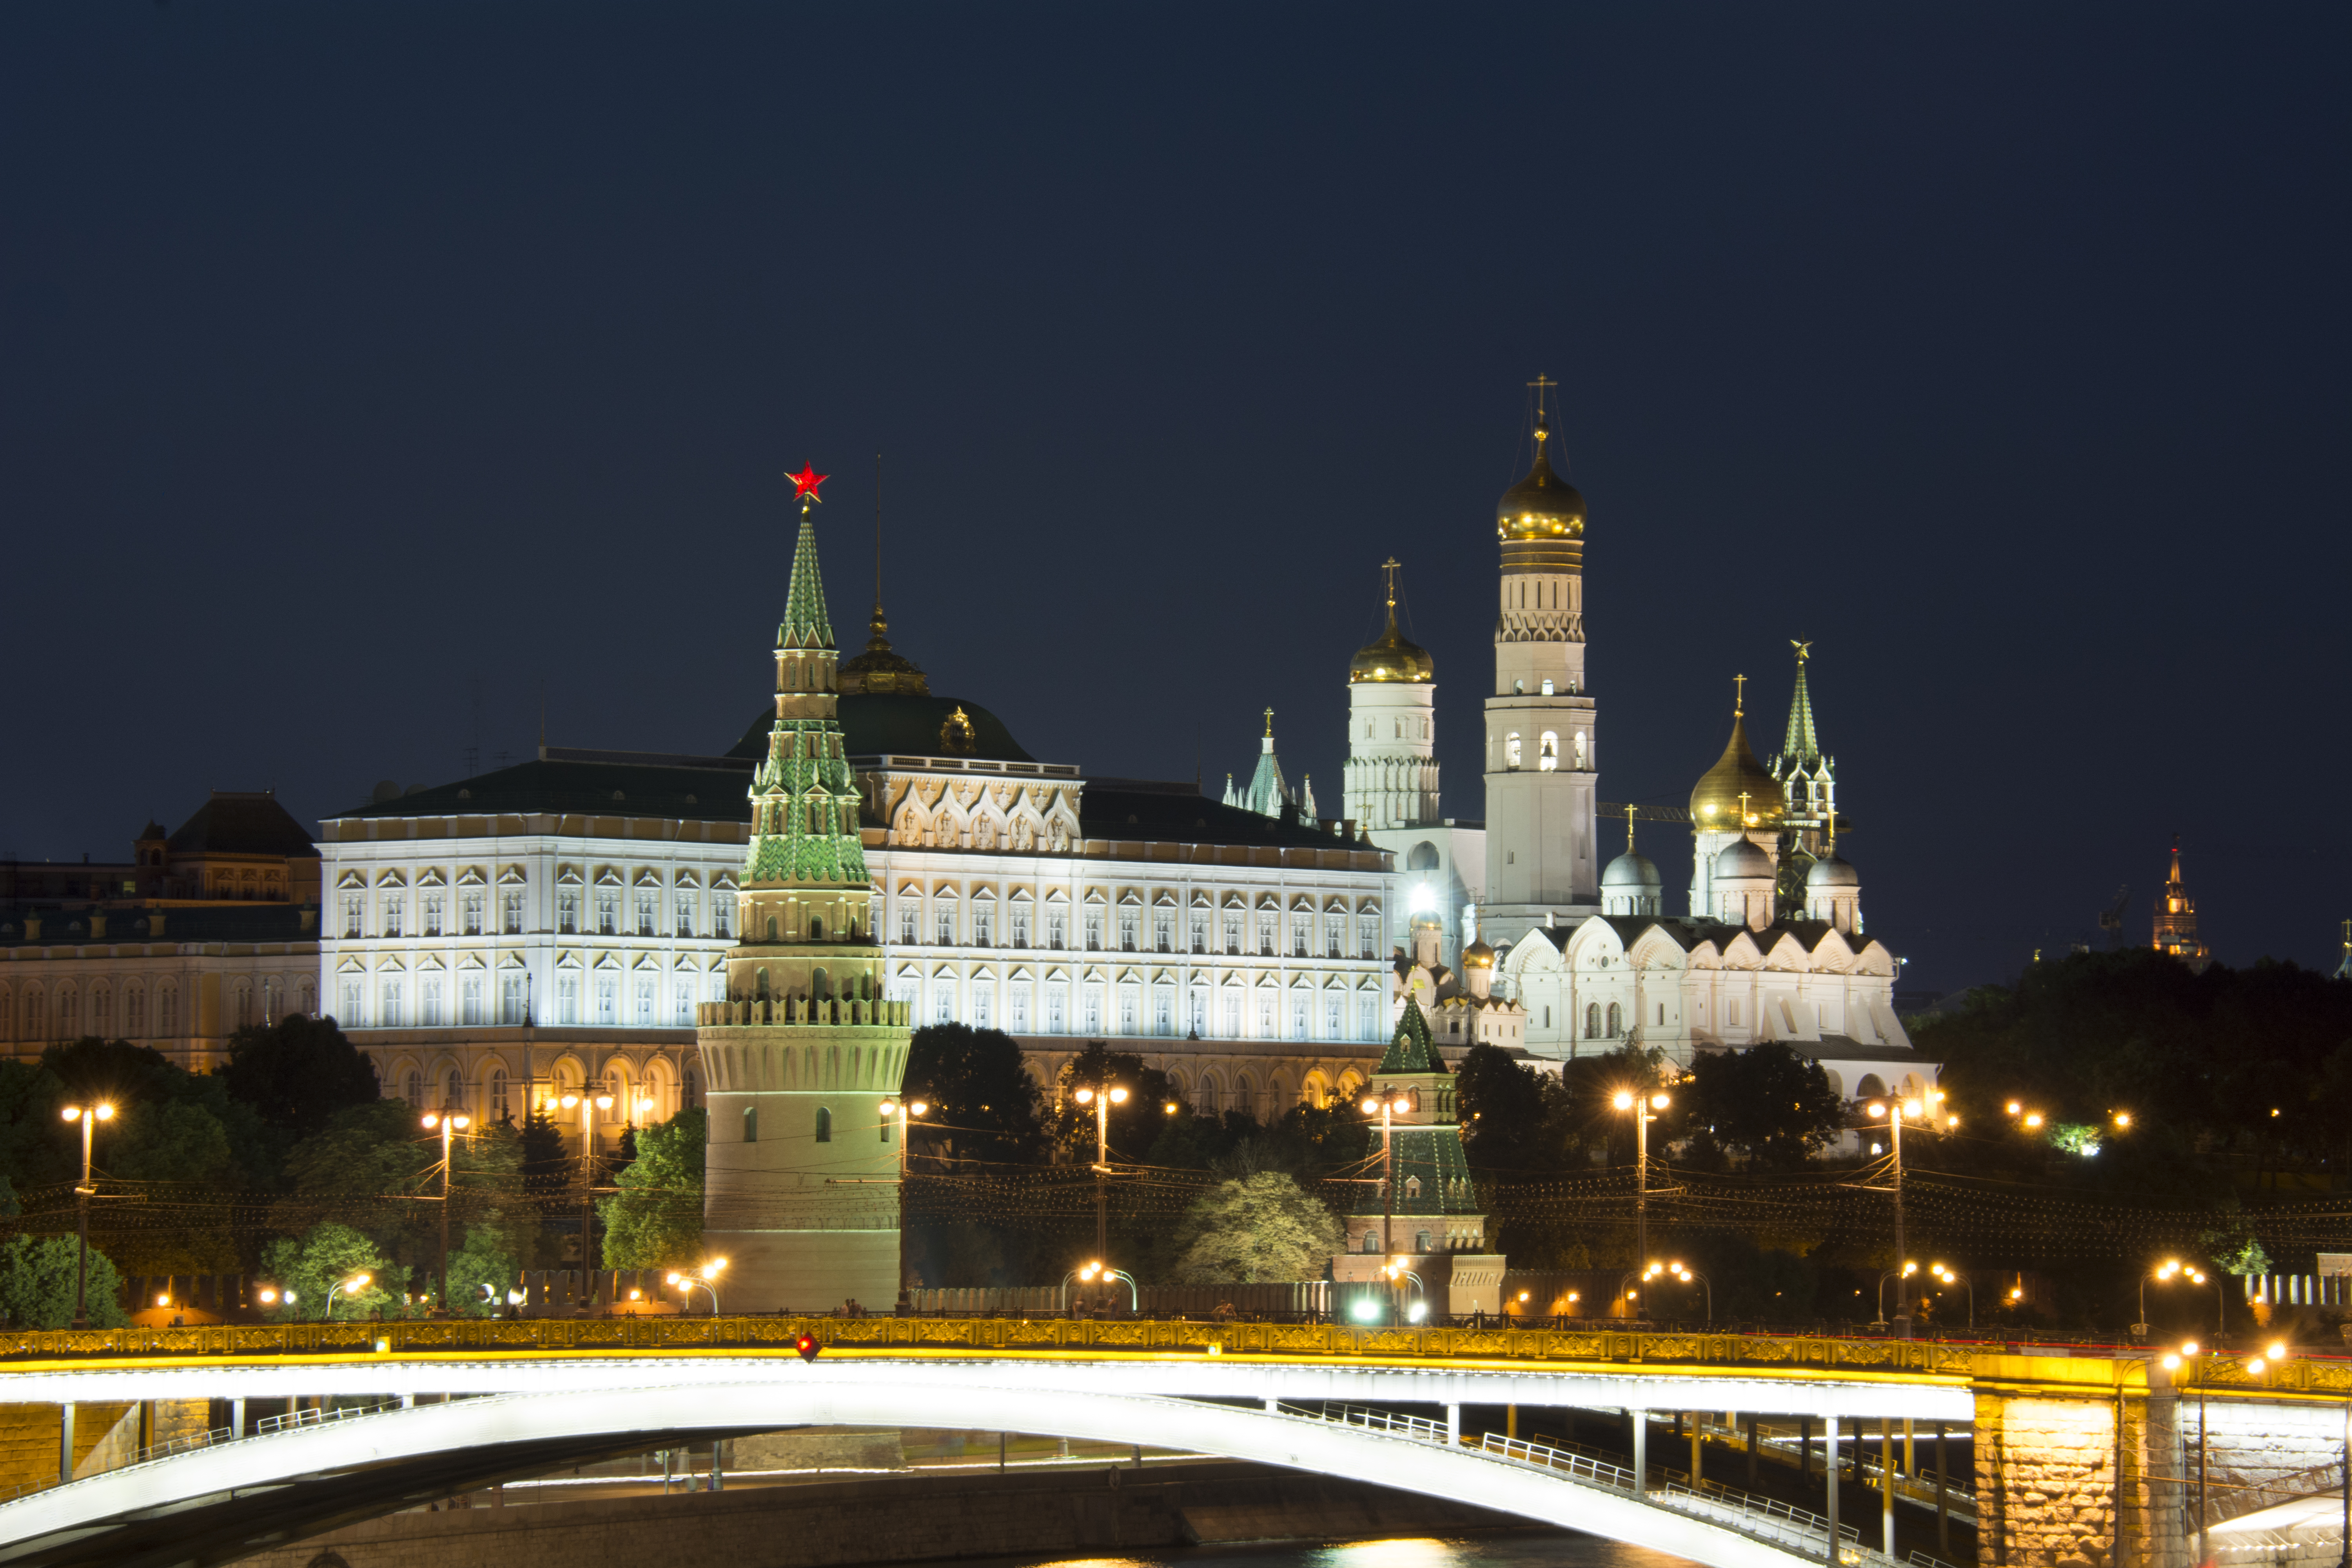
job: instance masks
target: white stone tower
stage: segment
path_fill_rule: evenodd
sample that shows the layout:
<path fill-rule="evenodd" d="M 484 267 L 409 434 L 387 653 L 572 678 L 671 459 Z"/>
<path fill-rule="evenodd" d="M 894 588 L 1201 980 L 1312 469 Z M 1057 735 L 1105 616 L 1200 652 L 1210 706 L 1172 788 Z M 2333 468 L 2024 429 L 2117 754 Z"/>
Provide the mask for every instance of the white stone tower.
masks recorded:
<path fill-rule="evenodd" d="M 1554 471 L 1549 456 L 1549 423 L 1538 401 L 1533 468 L 1501 500 L 1496 512 L 1501 557 L 1499 612 L 1496 628 L 1496 687 L 1486 707 L 1486 930 L 1506 943 L 1558 916 L 1576 921 L 1599 912 L 1596 709 L 1585 685 L 1581 554 L 1586 519 L 1583 498 Z"/>
<path fill-rule="evenodd" d="M 899 1092 L 910 1039 L 906 1004 L 884 1000 L 883 961 L 859 831 L 859 795 L 846 763 L 837 718 L 837 655 L 824 603 L 812 515 L 821 475 L 796 476 L 802 518 L 775 652 L 776 712 L 768 754 L 751 784 L 752 827 L 740 900 L 740 942 L 727 956 L 728 1000 L 698 1008 L 698 1043 L 708 1095 L 710 1140 L 706 1152 L 706 1247 L 730 1260 L 720 1289 L 730 1310 L 829 1310 L 847 1298 L 887 1310 L 899 1290 L 898 1152 L 881 1103 Z"/>
<path fill-rule="evenodd" d="M 1349 668 L 1349 724 L 1342 816 L 1369 830 L 1437 825 L 1439 821 L 1439 765 L 1434 757 L 1433 667 L 1427 652 L 1400 636 L 1396 620 L 1395 574 L 1400 565 L 1392 557 L 1382 565 L 1387 576 L 1387 623 L 1383 637 L 1356 652 Z"/>

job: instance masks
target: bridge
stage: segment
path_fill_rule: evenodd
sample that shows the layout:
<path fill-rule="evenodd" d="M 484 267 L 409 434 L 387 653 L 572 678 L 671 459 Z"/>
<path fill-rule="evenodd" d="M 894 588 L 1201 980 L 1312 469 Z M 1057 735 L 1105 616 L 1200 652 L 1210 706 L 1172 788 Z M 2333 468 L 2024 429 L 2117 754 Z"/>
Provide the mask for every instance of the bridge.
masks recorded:
<path fill-rule="evenodd" d="M 1648 1421 L 1633 1418 L 1632 1466 L 1503 1433 L 1464 1434 L 1462 1406 L 1734 1414 L 1820 1422 L 1823 1436 L 1909 1420 L 1971 1426 L 1980 1546 L 1988 1563 L 2187 1563 L 2188 1399 L 2164 1369 L 2144 1360 L 2024 1354 L 1929 1342 L 1591 1331 L 1395 1329 L 1121 1321 L 684 1319 L 672 1317 L 114 1331 L 0 1336 L 0 1397 L 20 1407 L 298 1399 L 358 1402 L 362 1407 L 187 1434 L 95 1475 L 38 1486 L 0 1503 L 0 1564 L 203 1565 L 447 1495 L 587 1461 L 800 1426 L 965 1426 L 1153 1445 L 1363 1479 L 1647 1546 L 1718 1568 L 1789 1568 L 1807 1562 L 1882 1568 L 1895 1488 L 1826 1487 L 1819 1514 L 1694 1477 L 1666 1485 L 1643 1455 Z M 2213 1356 L 2190 1368 L 2221 1462 L 2284 1479 L 2336 1458 L 2352 1394 L 2352 1364 L 2306 1360 L 2260 1369 Z M 814 1363 L 793 1352 L 803 1331 L 824 1342 Z"/>

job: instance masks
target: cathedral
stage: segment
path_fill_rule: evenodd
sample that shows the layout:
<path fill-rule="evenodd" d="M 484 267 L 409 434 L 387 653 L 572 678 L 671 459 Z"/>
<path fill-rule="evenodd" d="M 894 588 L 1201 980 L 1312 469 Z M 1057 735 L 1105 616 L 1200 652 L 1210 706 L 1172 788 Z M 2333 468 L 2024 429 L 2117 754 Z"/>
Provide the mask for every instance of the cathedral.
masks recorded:
<path fill-rule="evenodd" d="M 1385 630 L 1350 659 L 1343 826 L 1394 854 L 1400 889 L 1389 926 L 1400 1009 L 1409 998 L 1442 1053 L 1491 1042 L 1554 1062 L 1634 1044 L 1686 1065 L 1698 1052 L 1778 1041 L 1822 1064 L 1833 1086 L 1851 1099 L 1932 1088 L 1937 1068 L 1915 1052 L 1892 1006 L 1897 959 L 1865 931 L 1858 871 L 1841 853 L 1835 760 L 1822 749 L 1810 686 L 1811 643 L 1796 642 L 1793 692 L 1780 748 L 1765 762 L 1747 737 L 1745 676 L 1737 678 L 1729 732 L 1717 761 L 1695 783 L 1686 810 L 1607 805 L 1600 799 L 1597 701 L 1588 676 L 1584 616 L 1586 500 L 1556 467 L 1551 420 L 1538 407 L 1530 468 L 1498 500 L 1494 677 L 1484 705 L 1485 821 L 1444 816 L 1435 751 L 1434 661 L 1396 625 L 1396 561 L 1389 560 Z M 1683 910 L 1670 913 L 1661 872 L 1635 846 L 1641 822 L 1671 823 L 1691 835 L 1694 868 Z M 1603 825 L 1622 816 L 1624 850 L 1604 860 Z M 1257 778 L 1280 783 L 1269 729 Z M 1267 811 L 1255 783 L 1235 804 Z"/>

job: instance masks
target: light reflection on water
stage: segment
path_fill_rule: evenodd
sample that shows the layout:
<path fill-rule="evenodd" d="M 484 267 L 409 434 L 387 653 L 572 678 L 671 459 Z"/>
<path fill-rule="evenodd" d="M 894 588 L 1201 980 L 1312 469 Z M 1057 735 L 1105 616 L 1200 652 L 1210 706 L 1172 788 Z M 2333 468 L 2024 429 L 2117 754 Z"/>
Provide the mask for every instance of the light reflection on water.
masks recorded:
<path fill-rule="evenodd" d="M 1119 1555 L 1035 1555 L 991 1559 L 963 1568 L 1688 1568 L 1685 1559 L 1596 1537 L 1566 1532 L 1529 1531 L 1447 1537 L 1405 1536 L 1338 1543 L 1279 1543 L 1158 1549 Z"/>

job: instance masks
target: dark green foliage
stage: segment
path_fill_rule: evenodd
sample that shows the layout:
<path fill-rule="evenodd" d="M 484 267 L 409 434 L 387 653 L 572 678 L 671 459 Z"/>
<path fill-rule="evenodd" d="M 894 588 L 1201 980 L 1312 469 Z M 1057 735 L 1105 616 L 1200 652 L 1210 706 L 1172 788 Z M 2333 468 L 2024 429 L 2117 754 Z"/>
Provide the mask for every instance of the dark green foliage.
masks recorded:
<path fill-rule="evenodd" d="M 79 1244 L 73 1236 L 41 1237 L 17 1236 L 0 1247 L 0 1312 L 10 1328 L 61 1329 L 72 1323 L 77 1296 Z M 112 1262 L 94 1246 L 89 1252 L 86 1304 L 88 1322 L 99 1327 L 121 1326 L 128 1320 L 118 1304 L 121 1280 Z"/>
<path fill-rule="evenodd" d="M 374 1101 L 381 1094 L 373 1068 L 331 1018 L 295 1014 L 268 1026 L 254 1026 L 236 1032 L 228 1045 L 228 1061 L 220 1073 L 231 1093 L 294 1141 L 321 1131 L 339 1110 Z"/>
<path fill-rule="evenodd" d="M 1044 1157 L 1043 1096 L 1015 1041 L 1003 1032 L 952 1023 L 920 1027 L 913 1035 L 904 1082 L 905 1099 L 927 1104 L 927 1114 L 914 1121 L 909 1133 L 912 1152 L 938 1162 L 1035 1163 Z"/>
<path fill-rule="evenodd" d="M 1066 1163 L 1089 1164 L 1096 1160 L 1097 1146 L 1097 1106 L 1077 1102 L 1076 1090 L 1125 1088 L 1128 1098 L 1109 1110 L 1108 1144 L 1113 1162 L 1137 1163 L 1153 1147 L 1170 1118 L 1171 1103 L 1183 1114 L 1164 1072 L 1149 1067 L 1134 1053 L 1111 1051 L 1102 1041 L 1093 1041 L 1063 1067 L 1057 1081 L 1060 1101 L 1046 1113 L 1047 1142 Z"/>
<path fill-rule="evenodd" d="M 1843 1102 L 1821 1066 L 1784 1045 L 1769 1043 L 1740 1050 L 1702 1053 L 1693 1061 L 1689 1077 L 1679 1089 L 1694 1142 L 1701 1138 L 1743 1158 L 1751 1169 L 1795 1171 L 1838 1136 L 1843 1119 Z"/>
<path fill-rule="evenodd" d="M 707 1117 L 702 1110 L 688 1110 L 638 1134 L 635 1159 L 615 1176 L 616 1194 L 598 1203 L 603 1227 L 603 1267 L 610 1268 L 663 1268 L 701 1261 Z"/>

